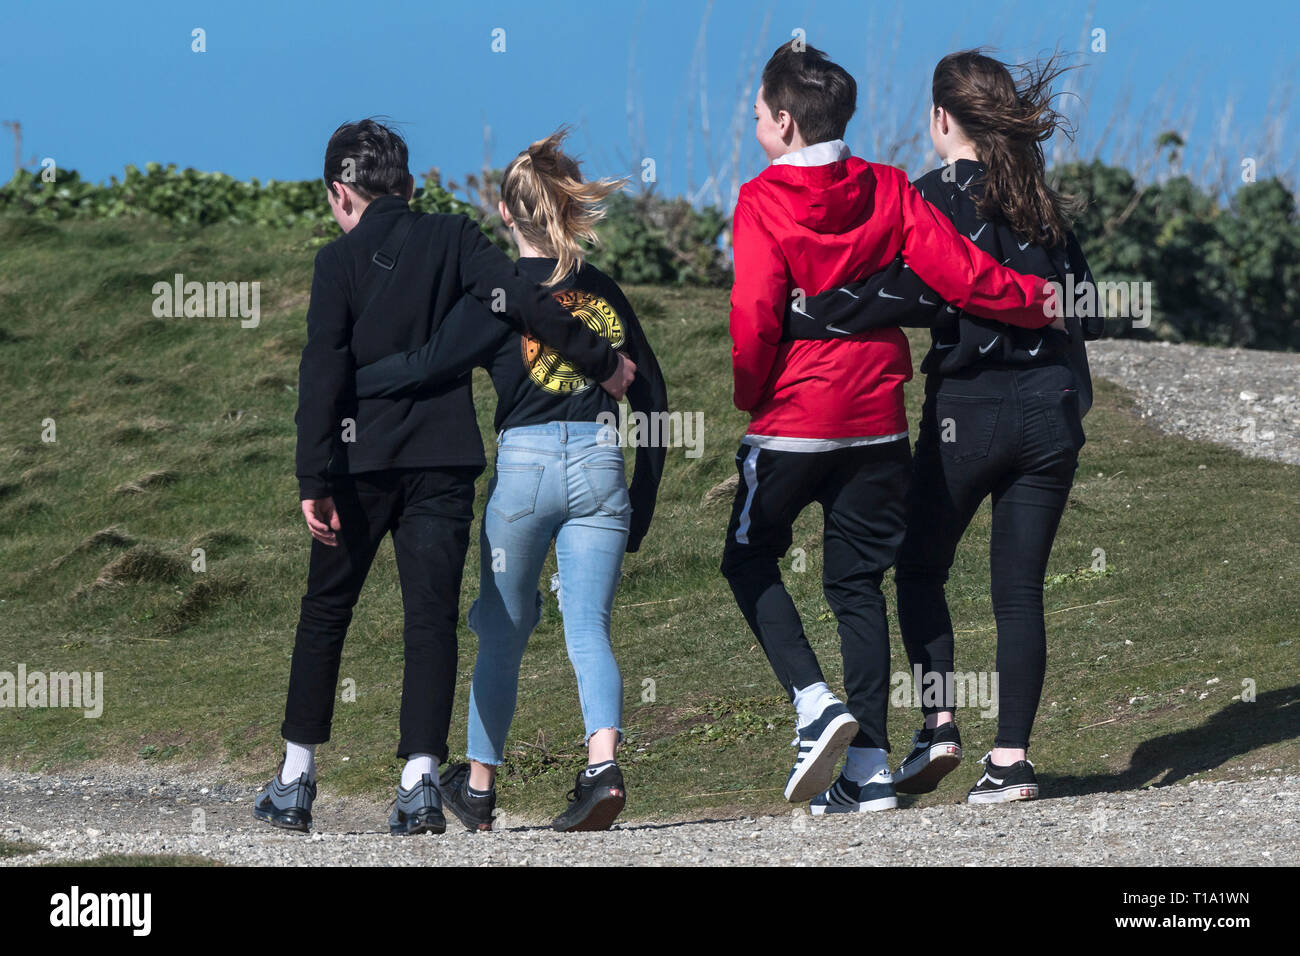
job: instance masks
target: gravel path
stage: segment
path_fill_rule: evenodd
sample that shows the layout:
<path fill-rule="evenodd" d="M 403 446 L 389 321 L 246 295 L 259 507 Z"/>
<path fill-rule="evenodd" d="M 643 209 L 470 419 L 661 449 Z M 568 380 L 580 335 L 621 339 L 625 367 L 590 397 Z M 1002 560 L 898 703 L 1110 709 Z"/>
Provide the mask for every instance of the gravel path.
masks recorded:
<path fill-rule="evenodd" d="M 1133 391 L 1142 417 L 1152 420 L 1163 431 L 1198 440 L 1206 440 L 1234 447 L 1246 455 L 1300 464 L 1300 353 L 1214 348 L 1191 345 L 1108 339 L 1090 343 L 1088 351 L 1092 374 L 1118 383 Z"/>
<path fill-rule="evenodd" d="M 455 824 L 443 836 L 390 837 L 382 827 L 387 808 L 363 801 L 332 799 L 324 792 L 315 807 L 316 831 L 310 836 L 275 831 L 250 817 L 255 788 L 198 776 L 99 767 L 81 776 L 34 775 L 0 770 L 0 839 L 20 839 L 46 847 L 39 853 L 3 862 L 19 866 L 51 860 L 83 860 L 106 853 L 187 853 L 244 865 L 587 865 L 779 864 L 796 865 L 948 864 L 1045 865 L 1291 865 L 1300 846 L 1300 777 L 1277 771 L 1241 781 L 1201 782 L 1146 790 L 1053 799 L 1000 807 L 973 807 L 961 803 L 873 814 L 819 818 L 794 815 L 675 823 L 623 824 L 606 833 L 563 835 L 521 820 L 498 832 L 470 834 Z M 206 832 L 193 832 L 198 810 Z"/>
<path fill-rule="evenodd" d="M 740 864 L 1246 865 L 1291 864 L 1300 848 L 1300 777 L 1275 771 L 1246 781 L 1198 782 L 1155 789 L 1053 799 L 1002 807 L 973 807 L 960 803 L 886 813 L 812 819 L 805 815 L 620 825 L 606 834 L 559 835 L 533 821 L 505 818 L 506 828 L 487 834 L 467 834 L 454 820 L 446 835 L 400 839 L 386 835 L 387 807 L 363 800 L 330 798 L 327 789 L 314 808 L 316 827 L 311 836 L 278 832 L 250 818 L 255 789 L 209 776 L 99 766 L 80 775 L 36 775 L 0 770 L 0 839 L 23 840 L 46 848 L 33 855 L 0 860 L 0 865 L 21 866 L 53 860 L 82 860 L 109 853 L 195 854 L 230 863 L 253 865 L 410 865 L 451 864 L 578 865 L 608 863 L 631 865 Z M 1133 391 L 1141 414 L 1168 432 L 1236 447 L 1244 454 L 1300 464 L 1300 355 L 1106 339 L 1089 346 L 1093 375 L 1115 381 Z"/>

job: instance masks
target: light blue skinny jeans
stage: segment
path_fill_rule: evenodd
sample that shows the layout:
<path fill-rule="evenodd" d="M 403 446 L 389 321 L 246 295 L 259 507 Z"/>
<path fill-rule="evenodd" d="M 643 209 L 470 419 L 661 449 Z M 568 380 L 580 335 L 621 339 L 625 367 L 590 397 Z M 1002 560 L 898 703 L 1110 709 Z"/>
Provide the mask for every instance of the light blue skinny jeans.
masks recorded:
<path fill-rule="evenodd" d="M 621 735 L 623 686 L 610 641 L 611 606 L 618 586 L 631 513 L 622 452 L 611 429 L 594 422 L 555 422 L 507 429 L 499 436 L 496 466 L 481 527 L 480 595 L 470 610 L 468 623 L 479 639 L 469 704 L 468 757 L 483 764 L 500 765 L 516 704 L 518 676 L 526 642 L 540 619 L 542 598 L 537 585 L 551 542 L 555 542 L 560 587 L 558 595 L 568 654 L 576 675 L 587 740 L 600 729 L 613 728 Z"/>

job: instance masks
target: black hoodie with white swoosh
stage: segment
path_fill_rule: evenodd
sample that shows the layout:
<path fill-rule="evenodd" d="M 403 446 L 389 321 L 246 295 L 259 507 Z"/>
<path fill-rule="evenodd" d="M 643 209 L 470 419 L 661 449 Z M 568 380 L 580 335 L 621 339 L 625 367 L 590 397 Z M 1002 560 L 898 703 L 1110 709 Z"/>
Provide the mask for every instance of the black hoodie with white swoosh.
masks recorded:
<path fill-rule="evenodd" d="M 934 340 L 920 368 L 924 373 L 946 375 L 974 366 L 1027 366 L 1059 361 L 1063 355 L 1073 367 L 1080 382 L 1082 409 L 1091 405 L 1091 383 L 1083 340 L 1100 335 L 1101 319 L 1066 318 L 1068 333 L 1048 328 L 1028 329 L 980 318 L 948 305 L 898 258 L 885 270 L 864 280 L 827 291 L 791 306 L 787 314 L 783 339 L 839 339 L 886 326 L 931 327 Z M 1077 238 L 1069 231 L 1064 243 L 1053 249 L 1019 238 L 1005 222 L 991 222 L 980 217 L 976 205 L 982 191 L 983 164 L 961 158 L 954 163 L 929 172 L 913 183 L 925 199 L 945 214 L 972 243 L 1012 270 L 1060 282 L 1064 293 L 1081 290 L 1094 281 Z"/>

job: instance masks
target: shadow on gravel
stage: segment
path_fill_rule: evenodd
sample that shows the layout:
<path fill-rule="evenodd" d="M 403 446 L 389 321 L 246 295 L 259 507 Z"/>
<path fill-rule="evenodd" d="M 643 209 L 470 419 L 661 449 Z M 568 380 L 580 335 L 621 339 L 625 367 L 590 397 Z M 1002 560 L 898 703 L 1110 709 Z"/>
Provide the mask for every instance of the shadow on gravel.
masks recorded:
<path fill-rule="evenodd" d="M 1214 769 L 1235 758 L 1258 748 L 1300 737 L 1300 684 L 1289 688 L 1263 693 L 1253 702 L 1232 702 L 1200 726 L 1168 734 L 1142 742 L 1133 752 L 1128 769 L 1120 773 L 1083 776 L 1056 775 L 1046 772 L 1039 775 L 1043 790 L 1052 796 L 1069 796 L 1139 789 L 1146 786 L 1168 786 L 1191 775 Z"/>

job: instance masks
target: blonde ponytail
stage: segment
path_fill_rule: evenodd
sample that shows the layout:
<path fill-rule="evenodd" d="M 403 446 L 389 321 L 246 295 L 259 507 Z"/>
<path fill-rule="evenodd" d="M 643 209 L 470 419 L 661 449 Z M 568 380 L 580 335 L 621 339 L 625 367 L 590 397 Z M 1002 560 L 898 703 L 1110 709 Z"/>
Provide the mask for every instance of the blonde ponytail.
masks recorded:
<path fill-rule="evenodd" d="M 626 180 L 605 179 L 589 182 L 583 182 L 578 162 L 559 148 L 568 133 L 568 127 L 562 127 L 547 138 L 533 143 L 506 167 L 501 187 L 502 199 L 520 235 L 543 255 L 557 259 L 556 267 L 543 285 L 553 286 L 581 267 L 584 256 L 583 241 L 594 244 L 598 240 L 593 226 L 604 217 L 603 200 L 622 188 Z"/>

